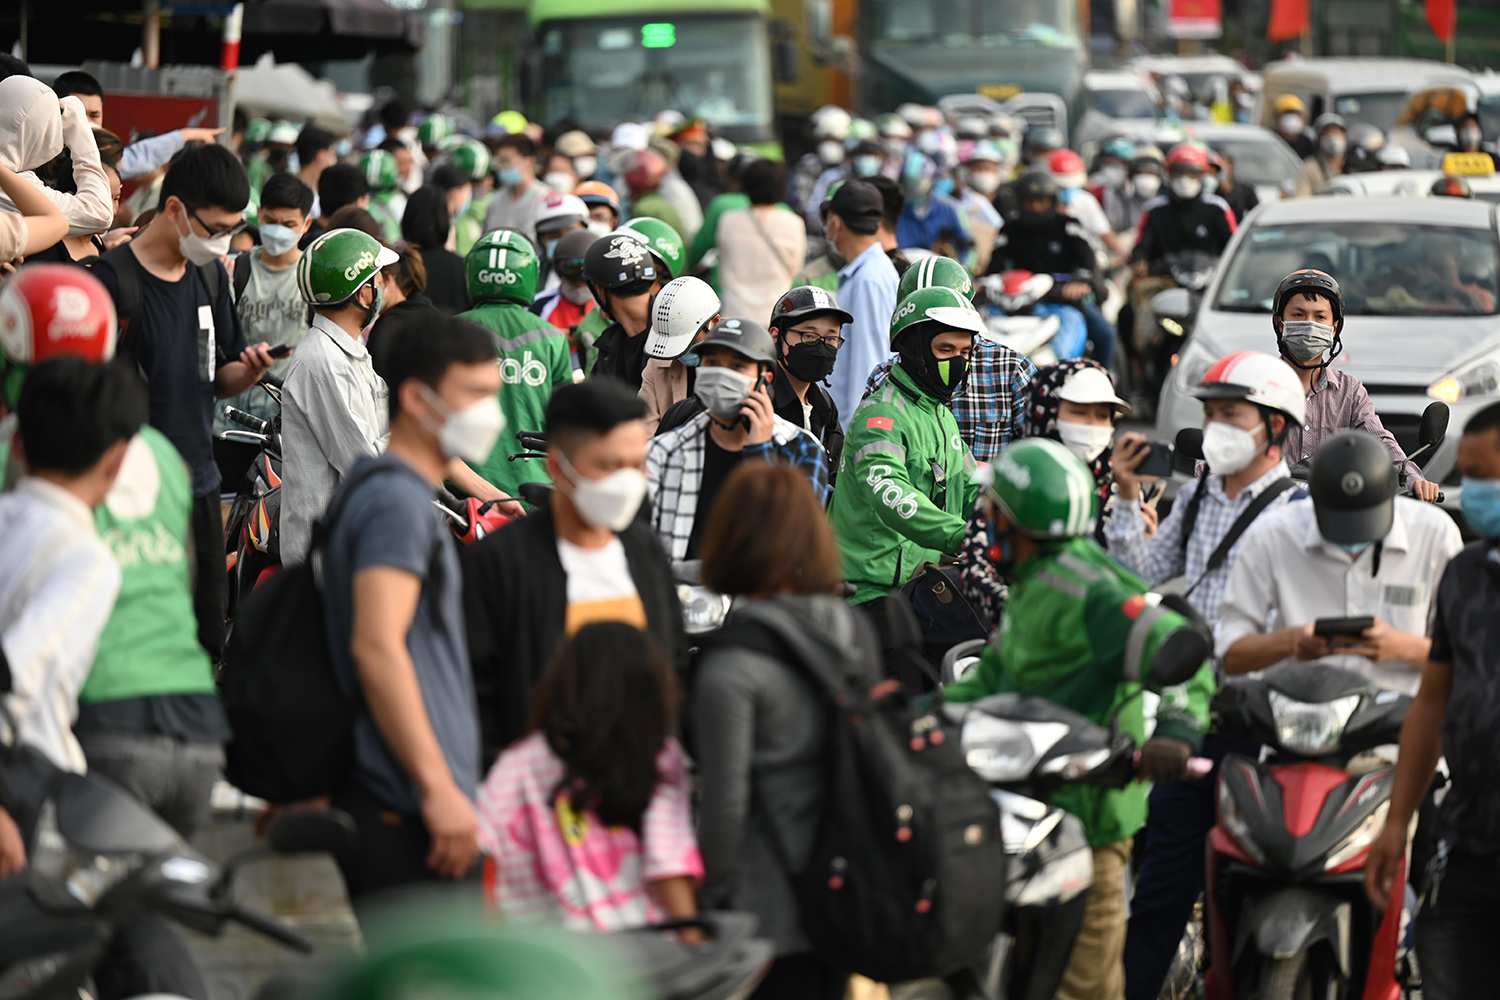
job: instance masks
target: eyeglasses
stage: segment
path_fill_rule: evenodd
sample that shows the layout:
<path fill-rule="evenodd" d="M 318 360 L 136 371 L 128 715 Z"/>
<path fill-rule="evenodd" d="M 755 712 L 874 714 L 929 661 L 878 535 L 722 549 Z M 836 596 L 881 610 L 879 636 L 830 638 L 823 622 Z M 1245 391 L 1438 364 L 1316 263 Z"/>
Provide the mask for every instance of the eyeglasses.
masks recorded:
<path fill-rule="evenodd" d="M 249 223 L 242 219 L 238 224 L 225 228 L 215 229 L 207 224 L 198 214 L 197 210 L 188 209 L 190 217 L 204 229 L 210 239 L 225 235 L 234 236 L 248 229 Z"/>
<path fill-rule="evenodd" d="M 816 332 L 793 329 L 787 332 L 799 338 L 797 343 L 807 345 L 820 342 L 835 349 L 840 348 L 845 342 L 845 338 L 839 335 L 819 336 Z"/>

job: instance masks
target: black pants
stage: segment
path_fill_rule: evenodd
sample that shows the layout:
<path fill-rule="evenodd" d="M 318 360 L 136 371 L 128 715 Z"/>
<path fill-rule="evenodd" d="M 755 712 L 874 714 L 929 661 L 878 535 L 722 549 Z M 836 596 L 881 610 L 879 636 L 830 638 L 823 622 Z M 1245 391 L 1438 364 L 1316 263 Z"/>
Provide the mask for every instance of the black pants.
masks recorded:
<path fill-rule="evenodd" d="M 845 994 L 849 974 L 832 969 L 812 952 L 778 957 L 750 1000 L 840 1000 Z"/>
<path fill-rule="evenodd" d="M 220 660 L 226 640 L 227 578 L 224 526 L 218 493 L 194 498 L 191 515 L 191 532 L 194 549 L 195 590 L 194 608 L 198 626 L 198 639 L 216 663 Z"/>
<path fill-rule="evenodd" d="M 1445 869 L 1434 873 L 1415 926 L 1416 948 L 1422 974 L 1424 996 L 1430 1000 L 1463 1000 L 1492 995 L 1500 978 L 1500 951 L 1494 947 L 1500 936 L 1500 858 L 1456 853 L 1448 857 Z"/>
<path fill-rule="evenodd" d="M 431 840 L 420 816 L 393 812 L 379 800 L 359 781 L 351 779 L 332 798 L 332 806 L 348 813 L 354 821 L 358 834 L 356 846 L 350 855 L 337 858 L 352 903 L 358 917 L 368 903 L 396 890 L 427 884 L 454 884 L 439 876 L 428 867 L 426 861 L 431 848 Z M 476 864 L 467 881 L 476 888 L 480 865 Z"/>

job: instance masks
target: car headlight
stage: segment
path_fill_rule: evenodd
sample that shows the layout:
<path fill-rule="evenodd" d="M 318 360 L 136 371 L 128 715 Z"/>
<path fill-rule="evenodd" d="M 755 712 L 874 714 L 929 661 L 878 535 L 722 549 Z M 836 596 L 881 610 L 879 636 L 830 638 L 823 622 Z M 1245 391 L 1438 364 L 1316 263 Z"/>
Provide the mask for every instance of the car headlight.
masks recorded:
<path fill-rule="evenodd" d="M 1176 372 L 1181 390 L 1189 394 L 1199 386 L 1204 376 L 1215 360 L 1214 356 L 1201 346 L 1198 340 L 1193 339 L 1182 354 L 1176 366 Z"/>
<path fill-rule="evenodd" d="M 1500 361 L 1492 357 L 1486 357 L 1460 368 L 1439 380 L 1428 388 L 1427 393 L 1431 398 L 1450 403 L 1464 399 L 1500 396 Z"/>
<path fill-rule="evenodd" d="M 1014 905 L 1031 906 L 1065 902 L 1074 898 L 1091 886 L 1094 874 L 1092 852 L 1087 848 L 1082 848 L 1063 855 L 1048 862 L 1018 889 L 1011 900 Z"/>
<path fill-rule="evenodd" d="M 700 585 L 679 584 L 677 590 L 682 609 L 684 631 L 689 635 L 697 635 L 712 631 L 721 626 L 726 617 L 731 604 L 731 599 Z"/>
<path fill-rule="evenodd" d="M 1325 871 L 1330 871 L 1349 861 L 1371 845 L 1384 829 L 1390 803 L 1388 799 L 1383 802 L 1352 831 L 1329 855 L 1325 864 Z"/>
<path fill-rule="evenodd" d="M 1273 689 L 1269 694 L 1269 702 L 1281 746 L 1296 753 L 1311 756 L 1320 756 L 1336 750 L 1349 719 L 1361 703 L 1362 695 L 1350 695 L 1327 702 L 1309 703 L 1295 700 Z"/>
<path fill-rule="evenodd" d="M 1248 825 L 1244 819 L 1227 781 L 1221 779 L 1218 788 L 1219 822 L 1248 855 L 1261 864 L 1265 864 L 1266 860 L 1264 853 L 1255 842 Z"/>
<path fill-rule="evenodd" d="M 28 865 L 28 886 L 39 904 L 47 909 L 60 910 L 92 909 L 107 892 L 142 866 L 145 858 L 138 853 L 98 854 L 77 850 L 63 836 L 57 824 L 54 803 L 49 800 L 44 805 L 37 819 L 33 848 Z"/>
<path fill-rule="evenodd" d="M 1021 780 L 1028 777 L 1041 756 L 1067 734 L 1069 727 L 1063 722 L 1025 722 L 996 718 L 979 711 L 968 713 L 962 728 L 961 739 L 969 767 L 985 780 L 994 783 Z"/>

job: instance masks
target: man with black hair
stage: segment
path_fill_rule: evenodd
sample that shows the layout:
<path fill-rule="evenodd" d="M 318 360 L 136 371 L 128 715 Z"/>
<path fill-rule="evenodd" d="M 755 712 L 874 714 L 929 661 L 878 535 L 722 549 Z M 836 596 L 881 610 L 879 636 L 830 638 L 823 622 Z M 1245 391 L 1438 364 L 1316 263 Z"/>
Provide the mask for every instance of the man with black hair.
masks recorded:
<path fill-rule="evenodd" d="M 337 136 L 326 130 L 310 124 L 301 128 L 294 146 L 299 162 L 297 177 L 314 192 L 318 191 L 319 179 L 324 171 L 338 162 L 336 152 Z M 311 218 L 322 214 L 315 195 Z"/>
<path fill-rule="evenodd" d="M 173 156 L 191 142 L 211 142 L 225 130 L 221 128 L 188 127 L 140 139 L 126 146 L 119 164 L 119 174 L 124 179 L 134 179 L 154 172 L 167 164 Z M 59 99 L 74 95 L 83 103 L 89 122 L 93 128 L 103 128 L 103 89 L 97 78 L 81 70 L 60 73 L 51 87 Z"/>
<path fill-rule="evenodd" d="M 137 375 L 126 366 L 112 363 L 94 364 L 75 356 L 60 356 L 30 367 L 18 401 L 16 450 L 28 473 L 0 500 L 0 644 L 0 659 L 7 664 L 12 686 L 5 702 L 17 725 L 16 739 L 39 749 L 58 766 L 78 773 L 86 770 L 86 759 L 72 730 L 79 690 L 85 681 L 120 586 L 120 568 L 95 529 L 93 510 L 104 501 L 123 463 L 129 444 L 147 418 L 146 393 Z"/>
<path fill-rule="evenodd" d="M 552 189 L 536 180 L 536 150 L 532 141 L 523 133 L 513 133 L 502 137 L 495 146 L 493 160 L 499 186 L 491 198 L 484 222 L 485 232 L 503 228 L 520 232 L 536 242 L 535 226 L 538 204 Z"/>
<path fill-rule="evenodd" d="M 879 227 L 885 212 L 885 201 L 878 189 L 865 180 L 851 180 L 841 185 L 830 200 L 826 226 L 828 241 L 845 263 L 838 272 L 837 298 L 843 308 L 854 317 L 843 329 L 844 343 L 830 378 L 830 391 L 845 429 L 860 401 L 870 372 L 889 355 L 888 328 L 895 308 L 899 277 L 879 238 Z"/>
<path fill-rule="evenodd" d="M 317 208 L 312 221 L 299 243 L 301 249 L 306 249 L 312 241 L 332 227 L 331 219 L 341 208 L 351 205 L 366 209 L 370 202 L 370 185 L 363 172 L 354 164 L 336 163 L 323 170 L 318 180 L 316 202 Z"/>
<path fill-rule="evenodd" d="M 882 174 L 863 178 L 880 192 L 882 199 L 882 214 L 878 233 L 881 245 L 896 270 L 898 278 L 904 276 L 911 263 L 900 248 L 896 233 L 896 226 L 906 206 L 906 196 L 898 182 Z"/>
<path fill-rule="evenodd" d="M 451 220 L 457 220 L 473 196 L 473 183 L 462 170 L 450 163 L 441 163 L 429 171 L 427 183 L 445 193 L 447 210 Z"/>
<path fill-rule="evenodd" d="M 224 641 L 227 580 L 223 565 L 223 525 L 218 496 L 221 476 L 214 458 L 212 426 L 215 399 L 236 396 L 253 386 L 273 363 L 264 341 L 248 346 L 233 302 L 229 276 L 219 260 L 242 221 L 249 194 L 248 178 L 239 160 L 224 147 L 207 144 L 186 149 L 174 159 L 163 181 L 156 220 L 134 239 L 102 256 L 93 271 L 114 299 L 120 322 L 119 353 L 133 359 L 149 381 L 150 422 L 174 444 L 193 472 L 193 534 L 197 564 L 195 601 L 201 642 L 213 657 L 221 654 Z"/>
<path fill-rule="evenodd" d="M 455 541 L 431 499 L 453 461 L 477 461 L 488 455 L 502 430 L 497 397 L 501 382 L 490 335 L 475 323 L 440 317 L 428 326 L 399 328 L 382 347 L 382 361 L 389 378 L 389 443 L 384 455 L 358 461 L 330 505 L 322 588 L 333 666 L 341 687 L 360 705 L 355 719 L 353 768 L 331 801 L 352 816 L 359 831 L 358 847 L 339 861 L 351 896 L 357 904 L 374 892 L 437 878 L 463 879 L 478 858 L 473 800 L 480 777 L 480 733 L 464 628 L 463 583 Z"/>
<path fill-rule="evenodd" d="M 526 731 L 533 687 L 563 639 L 592 621 L 624 621 L 650 632 L 679 669 L 685 666 L 686 646 L 681 627 L 681 611 L 669 562 L 648 523 L 635 516 L 646 494 L 647 435 L 644 421 L 645 405 L 633 389 L 613 378 L 597 378 L 557 388 L 548 403 L 545 428 L 548 438 L 547 471 L 556 485 L 548 502 L 465 551 L 466 620 L 487 760 Z"/>

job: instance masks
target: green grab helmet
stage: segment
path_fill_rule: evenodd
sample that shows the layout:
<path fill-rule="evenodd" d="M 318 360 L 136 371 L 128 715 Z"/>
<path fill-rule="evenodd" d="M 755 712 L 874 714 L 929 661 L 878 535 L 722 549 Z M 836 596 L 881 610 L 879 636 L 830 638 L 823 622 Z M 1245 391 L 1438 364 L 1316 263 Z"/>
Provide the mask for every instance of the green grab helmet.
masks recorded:
<path fill-rule="evenodd" d="M 899 303 L 915 290 L 940 286 L 954 289 L 972 302 L 975 295 L 975 288 L 970 274 L 959 262 L 949 257 L 932 254 L 911 265 L 902 277 L 898 286 L 897 298 Z"/>
<path fill-rule="evenodd" d="M 983 320 L 975 307 L 962 293 L 945 285 L 935 285 L 916 289 L 901 299 L 890 322 L 890 341 L 893 348 L 905 332 L 930 321 L 945 328 L 970 332 L 976 335 L 982 334 L 986 328 Z"/>
<path fill-rule="evenodd" d="M 395 189 L 399 182 L 399 169 L 392 153 L 386 150 L 376 149 L 366 152 L 360 159 L 359 166 L 372 192 L 383 192 Z"/>
<path fill-rule="evenodd" d="M 399 256 L 372 236 L 360 230 L 344 228 L 328 231 L 313 241 L 298 260 L 296 278 L 299 292 L 304 301 L 318 307 L 333 305 L 346 301 L 385 267 L 399 261 Z"/>
<path fill-rule="evenodd" d="M 272 130 L 272 122 L 262 116 L 249 120 L 244 133 L 243 142 L 251 144 L 257 144 L 264 143 L 270 135 Z"/>
<path fill-rule="evenodd" d="M 535 297 L 539 281 L 540 265 L 536 249 L 526 236 L 515 231 L 502 229 L 488 232 L 479 237 L 465 256 L 466 279 L 468 295 L 474 301 L 508 301 L 529 307 Z"/>
<path fill-rule="evenodd" d="M 686 253 L 685 245 L 681 237 L 673 227 L 661 220 L 653 217 L 637 217 L 620 226 L 616 231 L 639 237 L 667 273 L 668 281 L 682 274 Z"/>
<path fill-rule="evenodd" d="M 984 494 L 1020 533 L 1034 540 L 1057 540 L 1091 535 L 1095 527 L 1097 501 L 1094 478 L 1082 461 L 1059 442 L 1044 438 L 1027 438 L 1009 443 L 989 469 L 982 468 L 978 471 Z"/>
<path fill-rule="evenodd" d="M 417 131 L 418 139 L 423 148 L 430 148 L 437 147 L 441 141 L 453 135 L 454 129 L 451 120 L 446 116 L 438 113 L 434 113 L 427 116 L 419 125 Z"/>
<path fill-rule="evenodd" d="M 483 143 L 469 136 L 453 135 L 441 141 L 439 147 L 451 163 L 464 173 L 472 181 L 479 181 L 485 178 L 489 172 L 491 164 L 491 154 Z"/>

